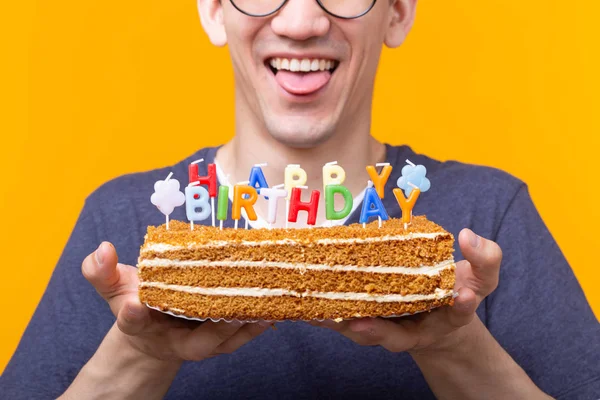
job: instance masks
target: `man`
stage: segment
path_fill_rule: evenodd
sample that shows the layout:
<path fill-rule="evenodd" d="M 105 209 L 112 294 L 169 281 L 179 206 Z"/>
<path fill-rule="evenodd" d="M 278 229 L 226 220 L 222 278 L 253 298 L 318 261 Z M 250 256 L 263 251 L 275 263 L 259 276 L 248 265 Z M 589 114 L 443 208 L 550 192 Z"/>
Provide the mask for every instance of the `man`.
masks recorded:
<path fill-rule="evenodd" d="M 235 72 L 236 137 L 222 148 L 203 149 L 170 168 L 122 177 L 106 184 L 89 197 L 46 292 L 16 352 L 0 382 L 0 391 L 9 398 L 131 398 L 247 398 L 266 399 L 359 398 L 526 399 L 547 398 L 590 399 L 600 397 L 600 329 L 572 272 L 537 213 L 523 183 L 499 171 L 452 162 L 442 163 L 414 153 L 410 148 L 381 145 L 370 136 L 373 85 L 382 44 L 397 48 L 405 40 L 414 20 L 416 0 L 318 0 L 263 0 L 198 0 L 202 24 L 212 43 L 220 46 L 228 44 Z M 324 163 L 337 160 L 353 178 L 345 183 L 356 197 L 367 182 L 366 165 L 387 161 L 395 167 L 387 188 L 394 184 L 406 159 L 427 166 L 433 186 L 420 200 L 414 213 L 427 215 L 457 235 L 459 244 L 457 278 L 455 305 L 418 316 L 393 320 L 364 319 L 340 323 L 278 323 L 275 331 L 263 323 L 198 323 L 172 318 L 145 308 L 137 299 L 135 261 L 147 225 L 162 223 L 160 214 L 148 202 L 153 183 L 171 172 L 185 180 L 188 162 L 201 158 L 220 165 L 220 183 L 244 181 L 253 163 L 267 162 L 266 175 L 272 186 L 281 182 L 285 165 L 299 162 L 308 173 L 310 190 L 321 188 L 320 172 Z M 387 209 L 394 217 L 400 215 L 392 199 L 385 198 Z M 266 216 L 265 202 L 257 204 L 257 214 Z M 172 217 L 185 220 L 184 211 L 178 208 Z M 345 223 L 357 222 L 358 215 L 355 211 Z"/>

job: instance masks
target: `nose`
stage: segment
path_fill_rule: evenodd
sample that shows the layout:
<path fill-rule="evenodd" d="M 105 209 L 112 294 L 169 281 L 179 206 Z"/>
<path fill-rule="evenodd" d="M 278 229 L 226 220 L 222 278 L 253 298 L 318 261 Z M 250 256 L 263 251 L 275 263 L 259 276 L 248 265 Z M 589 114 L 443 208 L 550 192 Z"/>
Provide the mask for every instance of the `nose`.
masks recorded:
<path fill-rule="evenodd" d="M 330 21 L 328 16 L 315 0 L 289 0 L 286 4 L 271 21 L 271 27 L 274 33 L 278 35 L 287 37 L 294 40 L 306 40 L 315 37 L 325 36 L 330 28 Z"/>

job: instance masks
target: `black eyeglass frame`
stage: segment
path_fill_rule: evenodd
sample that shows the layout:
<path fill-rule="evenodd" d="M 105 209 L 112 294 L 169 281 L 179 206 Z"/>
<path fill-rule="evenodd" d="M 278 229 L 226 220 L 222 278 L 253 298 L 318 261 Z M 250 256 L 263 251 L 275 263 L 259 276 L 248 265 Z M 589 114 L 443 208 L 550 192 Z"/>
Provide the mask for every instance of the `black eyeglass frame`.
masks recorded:
<path fill-rule="evenodd" d="M 323 5 L 322 0 L 315 0 L 324 11 L 328 14 L 334 17 L 346 20 L 350 20 L 359 18 L 363 16 L 372 10 L 375 5 L 377 0 L 372 0 L 371 5 L 363 12 L 355 16 L 348 17 L 342 16 L 335 14 L 330 11 Z M 252 14 L 242 10 L 239 6 L 235 4 L 234 0 L 230 0 L 231 4 L 241 13 L 251 17 L 267 17 L 272 15 L 276 13 L 280 10 L 286 5 L 289 0 L 283 0 L 281 4 L 274 10 L 268 13 L 264 14 Z"/>

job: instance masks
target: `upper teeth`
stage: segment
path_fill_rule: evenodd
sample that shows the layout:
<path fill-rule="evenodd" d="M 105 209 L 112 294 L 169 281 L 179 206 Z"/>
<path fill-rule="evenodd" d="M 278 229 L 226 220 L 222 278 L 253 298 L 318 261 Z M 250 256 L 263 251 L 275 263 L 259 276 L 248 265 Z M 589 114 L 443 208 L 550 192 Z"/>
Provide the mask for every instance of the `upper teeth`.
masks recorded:
<path fill-rule="evenodd" d="M 336 66 L 336 61 L 321 59 L 299 59 L 291 58 L 293 59 L 281 58 L 272 58 L 270 61 L 270 65 L 277 70 L 288 70 L 294 72 L 300 71 L 303 72 L 331 70 Z"/>

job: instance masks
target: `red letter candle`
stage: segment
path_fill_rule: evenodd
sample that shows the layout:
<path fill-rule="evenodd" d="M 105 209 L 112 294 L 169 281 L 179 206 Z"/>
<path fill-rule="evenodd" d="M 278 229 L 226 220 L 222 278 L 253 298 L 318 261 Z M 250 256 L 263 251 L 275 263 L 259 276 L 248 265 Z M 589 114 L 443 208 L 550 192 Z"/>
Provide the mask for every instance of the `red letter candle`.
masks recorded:
<path fill-rule="evenodd" d="M 307 211 L 308 213 L 307 221 L 308 225 L 315 225 L 316 223 L 320 192 L 316 190 L 312 190 L 310 201 L 305 203 L 301 201 L 301 196 L 302 190 L 297 187 L 293 187 L 291 193 L 289 213 L 288 217 L 288 221 L 293 223 L 297 222 L 298 212 L 301 211 Z"/>
<path fill-rule="evenodd" d="M 217 179 L 216 166 L 214 163 L 207 166 L 208 170 L 208 175 L 200 177 L 199 172 L 198 164 L 204 161 L 204 159 L 200 159 L 191 163 L 188 168 L 189 174 L 189 182 L 190 186 L 203 185 L 208 185 L 208 190 L 209 196 L 211 200 L 211 204 L 212 226 L 215 227 L 215 211 L 214 200 L 217 195 Z"/>

